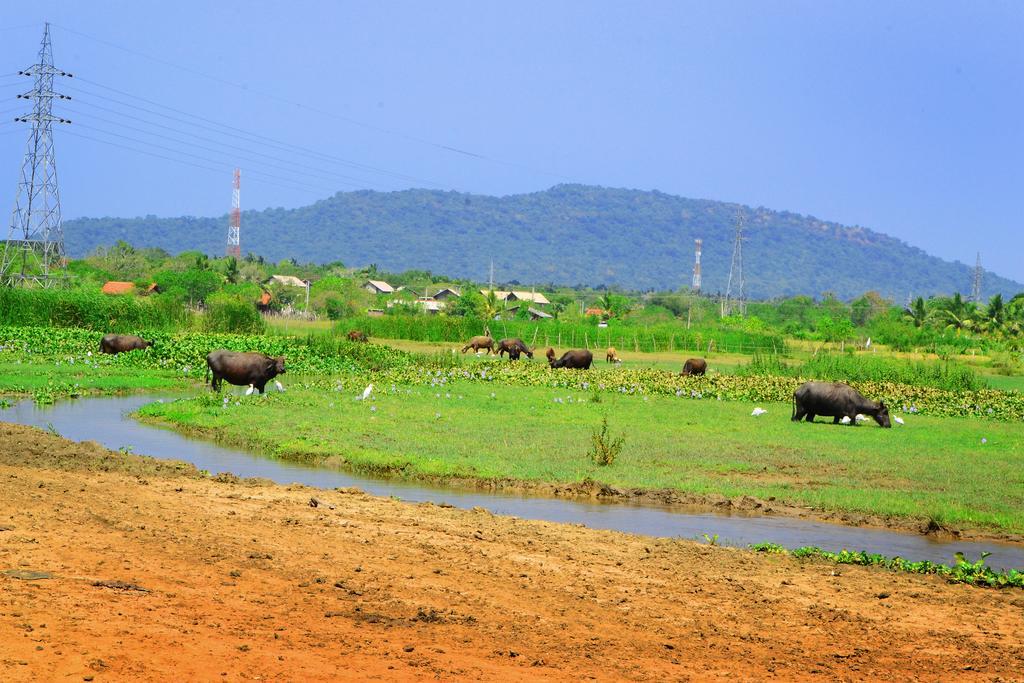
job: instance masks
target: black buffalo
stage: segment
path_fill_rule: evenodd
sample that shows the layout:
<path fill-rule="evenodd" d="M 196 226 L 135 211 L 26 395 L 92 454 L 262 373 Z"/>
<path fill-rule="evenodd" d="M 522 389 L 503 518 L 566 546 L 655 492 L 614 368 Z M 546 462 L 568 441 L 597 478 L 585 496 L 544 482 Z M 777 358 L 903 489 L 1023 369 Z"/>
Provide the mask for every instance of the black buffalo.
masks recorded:
<path fill-rule="evenodd" d="M 272 357 L 258 352 L 234 352 L 222 349 L 208 353 L 207 360 L 208 369 L 207 376 L 212 372 L 211 388 L 219 391 L 222 379 L 233 385 L 241 386 L 252 385 L 262 394 L 268 381 L 285 372 L 284 356 Z"/>
<path fill-rule="evenodd" d="M 705 359 L 701 358 L 690 358 L 685 362 L 682 370 L 680 373 L 681 376 L 700 376 L 705 375 L 707 368 L 707 363 Z"/>
<path fill-rule="evenodd" d="M 818 415 L 834 418 L 833 423 L 839 423 L 843 417 L 849 418 L 849 424 L 855 424 L 857 414 L 873 417 L 881 427 L 891 428 L 889 413 L 883 402 L 871 401 L 847 384 L 811 381 L 803 384 L 794 393 L 794 408 L 791 420 L 799 421 L 805 417 L 809 423 Z"/>
<path fill-rule="evenodd" d="M 143 350 L 154 345 L 154 342 L 145 340 L 139 336 L 131 335 L 107 334 L 102 337 L 99 348 L 100 352 L 108 354 L 117 354 L 123 352 L 134 350 Z"/>
<path fill-rule="evenodd" d="M 584 349 L 573 349 L 565 352 L 561 357 L 556 360 L 554 350 L 550 347 L 546 353 L 551 368 L 589 369 L 593 361 L 593 356 L 590 350 Z"/>
<path fill-rule="evenodd" d="M 498 342 L 497 346 L 499 355 L 503 355 L 508 352 L 510 360 L 519 360 L 521 354 L 525 353 L 529 358 L 533 359 L 533 352 L 520 338 L 507 338 Z"/>

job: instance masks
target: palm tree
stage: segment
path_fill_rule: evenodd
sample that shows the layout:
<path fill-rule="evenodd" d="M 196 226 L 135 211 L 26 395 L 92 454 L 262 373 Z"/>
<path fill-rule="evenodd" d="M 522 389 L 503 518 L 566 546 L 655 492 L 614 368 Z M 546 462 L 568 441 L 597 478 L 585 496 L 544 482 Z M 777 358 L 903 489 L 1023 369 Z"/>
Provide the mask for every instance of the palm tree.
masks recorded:
<path fill-rule="evenodd" d="M 946 323 L 946 329 L 954 329 L 958 336 L 963 329 L 972 330 L 975 326 L 976 306 L 971 302 L 965 302 L 958 291 L 951 299 L 941 299 L 935 311 L 935 316 Z"/>
<path fill-rule="evenodd" d="M 996 294 L 990 300 L 983 313 L 984 323 L 989 331 L 999 331 L 1005 321 L 1006 315 L 1006 311 L 1001 294 Z"/>
<path fill-rule="evenodd" d="M 924 300 L 921 296 L 915 299 L 905 313 L 905 317 L 916 327 L 922 327 L 928 316 Z"/>
<path fill-rule="evenodd" d="M 229 256 L 227 260 L 225 271 L 226 281 L 233 284 L 238 282 L 239 276 L 238 260 L 233 256 Z"/>
<path fill-rule="evenodd" d="M 494 291 L 490 290 L 484 298 L 482 306 L 482 313 L 485 321 L 491 321 L 497 316 L 501 309 L 501 305 Z"/>

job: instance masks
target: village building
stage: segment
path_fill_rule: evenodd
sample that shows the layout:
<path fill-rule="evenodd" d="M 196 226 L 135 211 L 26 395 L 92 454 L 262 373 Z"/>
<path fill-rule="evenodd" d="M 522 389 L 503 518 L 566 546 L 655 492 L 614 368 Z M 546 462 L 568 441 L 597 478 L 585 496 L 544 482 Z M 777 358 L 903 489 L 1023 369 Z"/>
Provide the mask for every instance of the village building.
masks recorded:
<path fill-rule="evenodd" d="M 438 301 L 444 301 L 461 297 L 461 293 L 457 290 L 452 288 L 444 288 L 434 294 L 432 298 Z"/>
<path fill-rule="evenodd" d="M 527 309 L 531 320 L 548 319 L 552 319 L 554 316 L 546 312 L 528 305 Z M 521 305 L 508 307 L 503 314 L 507 313 L 513 316 L 517 313 Z"/>
<path fill-rule="evenodd" d="M 388 282 L 377 280 L 368 280 L 364 283 L 363 288 L 375 294 L 393 294 L 396 290 Z"/>
<path fill-rule="evenodd" d="M 271 276 L 267 283 L 274 283 L 286 286 L 292 286 L 302 288 L 306 288 L 307 282 L 295 276 L 287 275 L 278 275 L 276 274 Z"/>
<path fill-rule="evenodd" d="M 159 293 L 160 290 L 156 283 L 152 283 L 139 291 L 134 282 L 118 281 L 107 281 L 101 288 L 101 292 L 105 294 L 114 295 L 133 294 L 137 293 L 141 296 L 146 296 L 153 293 Z"/>
<path fill-rule="evenodd" d="M 528 302 L 536 306 L 543 306 L 551 303 L 542 293 L 515 290 L 511 291 L 494 290 L 495 297 L 500 301 L 511 302 L 517 301 Z M 488 296 L 490 290 L 481 289 L 480 292 L 484 297 Z"/>

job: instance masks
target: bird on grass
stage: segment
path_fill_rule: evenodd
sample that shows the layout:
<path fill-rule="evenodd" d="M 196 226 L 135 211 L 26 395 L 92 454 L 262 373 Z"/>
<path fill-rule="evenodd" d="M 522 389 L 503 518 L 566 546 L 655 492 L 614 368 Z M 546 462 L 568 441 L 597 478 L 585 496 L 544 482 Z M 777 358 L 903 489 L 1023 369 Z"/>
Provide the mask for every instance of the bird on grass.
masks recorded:
<path fill-rule="evenodd" d="M 856 422 L 858 423 L 866 421 L 868 419 L 865 415 L 861 414 L 857 414 L 855 417 Z"/>
<path fill-rule="evenodd" d="M 373 388 L 373 384 L 371 382 L 363 391 L 361 395 L 356 398 L 356 400 L 365 400 L 369 397 L 372 392 Z"/>
<path fill-rule="evenodd" d="M 245 395 L 250 395 L 254 392 L 255 388 L 254 389 L 254 384 L 250 384 L 245 392 Z"/>
<path fill-rule="evenodd" d="M 284 392 L 286 390 L 285 389 L 281 383 L 277 380 L 275 380 L 275 386 L 277 387 L 278 391 Z"/>
<path fill-rule="evenodd" d="M 895 422 L 900 425 L 904 425 L 905 424 L 904 420 L 900 417 L 895 415 L 894 420 Z"/>
<path fill-rule="evenodd" d="M 851 420 L 849 416 L 843 416 L 840 421 L 841 424 L 847 425 L 851 423 Z"/>
<path fill-rule="evenodd" d="M 759 416 L 763 414 L 766 414 L 768 411 L 759 407 L 755 407 L 751 414 L 751 416 Z"/>

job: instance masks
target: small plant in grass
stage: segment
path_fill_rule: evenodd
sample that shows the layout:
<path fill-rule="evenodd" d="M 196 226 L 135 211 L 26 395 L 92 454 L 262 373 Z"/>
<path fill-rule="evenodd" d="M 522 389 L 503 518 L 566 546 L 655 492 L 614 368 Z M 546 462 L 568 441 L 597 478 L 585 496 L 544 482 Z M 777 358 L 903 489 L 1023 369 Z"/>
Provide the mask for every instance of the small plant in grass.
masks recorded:
<path fill-rule="evenodd" d="M 718 545 L 719 536 L 718 534 L 710 535 L 704 532 L 703 536 L 705 540 L 709 545 L 716 546 Z"/>
<path fill-rule="evenodd" d="M 592 447 L 589 454 L 595 463 L 601 466 L 611 465 L 623 448 L 625 439 L 622 435 L 612 436 L 609 432 L 607 415 L 604 415 L 599 429 L 594 429 L 592 433 Z"/>
<path fill-rule="evenodd" d="M 914 562 L 905 560 L 899 556 L 890 558 L 876 553 L 859 552 L 844 550 L 837 552 L 829 552 L 813 546 L 803 547 L 789 551 L 779 545 L 770 543 L 760 543 L 749 546 L 754 550 L 760 552 L 787 554 L 797 558 L 813 558 L 822 559 L 840 564 L 852 564 L 868 566 L 877 566 L 896 571 L 924 574 L 934 574 L 944 578 L 951 583 L 964 583 L 976 586 L 998 588 L 1024 588 L 1024 571 L 1012 569 L 997 572 L 987 565 L 986 559 L 991 554 L 984 551 L 976 562 L 969 562 L 961 552 L 955 553 L 956 564 L 952 566 L 936 563 L 926 560 Z"/>

